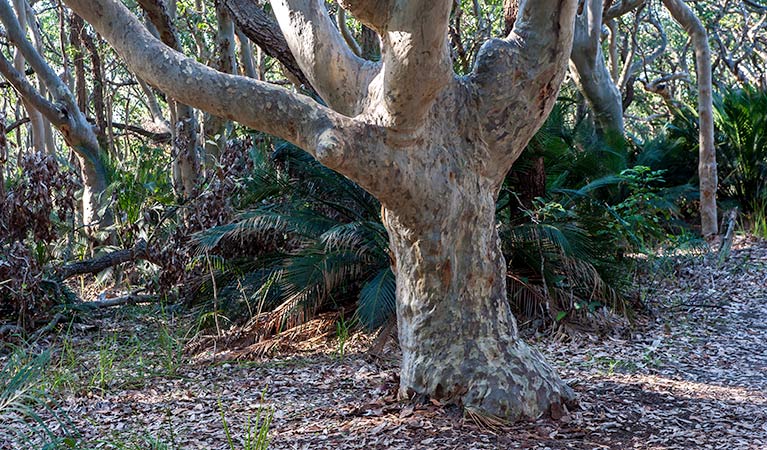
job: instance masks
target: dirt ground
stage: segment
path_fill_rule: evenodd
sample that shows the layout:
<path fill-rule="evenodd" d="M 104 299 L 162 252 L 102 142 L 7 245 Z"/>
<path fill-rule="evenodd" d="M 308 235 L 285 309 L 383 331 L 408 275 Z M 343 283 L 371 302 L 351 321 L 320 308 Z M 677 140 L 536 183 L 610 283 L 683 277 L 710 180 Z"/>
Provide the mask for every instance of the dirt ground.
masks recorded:
<path fill-rule="evenodd" d="M 269 434 L 274 449 L 767 449 L 767 242 L 742 237 L 736 241 L 731 259 L 720 267 L 697 257 L 668 258 L 672 275 L 646 280 L 646 303 L 654 314 L 624 338 L 582 338 L 563 343 L 546 337 L 535 344 L 578 393 L 580 407 L 556 421 L 548 419 L 502 426 L 478 422 L 455 408 L 433 403 L 413 405 L 396 401 L 397 355 L 385 362 L 371 360 L 364 351 L 368 343 L 363 336 L 353 336 L 341 357 L 337 341 L 331 341 L 310 352 L 245 363 L 181 364 L 173 377 L 154 377 L 132 386 L 68 394 L 60 405 L 93 448 L 228 449 L 224 419 L 235 442 L 243 439 L 249 422 L 252 427 L 259 413 L 274 412 Z"/>

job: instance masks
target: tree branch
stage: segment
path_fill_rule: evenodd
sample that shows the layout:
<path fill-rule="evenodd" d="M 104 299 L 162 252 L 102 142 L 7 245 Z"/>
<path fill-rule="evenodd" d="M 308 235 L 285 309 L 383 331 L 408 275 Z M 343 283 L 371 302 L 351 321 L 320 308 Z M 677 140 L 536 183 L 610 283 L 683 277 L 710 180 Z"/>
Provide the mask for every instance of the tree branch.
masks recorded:
<path fill-rule="evenodd" d="M 244 77 L 221 73 L 171 49 L 155 38 L 119 0 L 66 0 L 66 4 L 92 25 L 113 47 L 136 75 L 180 102 L 282 138 L 304 149 L 325 165 L 353 179 L 365 187 L 380 183 L 379 174 L 371 169 L 371 165 L 383 168 L 391 165 L 391 153 L 384 150 L 382 132 L 337 113 L 307 97 L 270 84 Z"/>
<path fill-rule="evenodd" d="M 29 102 L 36 109 L 41 112 L 53 123 L 58 126 L 66 123 L 57 107 L 41 95 L 33 85 L 14 68 L 12 63 L 9 61 L 0 53 L 0 72 L 3 76 L 22 98 Z M 0 0 L 0 5 L 3 1 L 4 0 Z"/>
<path fill-rule="evenodd" d="M 571 52 L 577 0 L 527 0 L 520 2 L 518 17 L 512 31 L 506 39 L 492 39 L 485 43 L 480 51 L 475 68 L 469 79 L 475 89 L 475 100 L 479 105 L 479 116 L 482 121 L 483 137 L 493 151 L 495 170 L 505 173 L 521 152 L 548 115 L 553 107 L 566 71 L 567 63 Z"/>
<path fill-rule="evenodd" d="M 221 0 L 222 4 L 227 8 L 238 27 L 243 33 L 268 55 L 276 59 L 309 90 L 313 89 L 311 84 L 300 68 L 275 20 L 265 13 L 255 0 Z"/>
<path fill-rule="evenodd" d="M 323 0 L 271 0 L 272 8 L 289 47 L 298 62 L 300 67 L 320 96 L 331 108 L 347 116 L 354 116 L 361 112 L 364 101 L 367 97 L 367 89 L 371 81 L 379 69 L 379 65 L 356 56 L 346 43 L 330 18 Z"/>
<path fill-rule="evenodd" d="M 346 12 L 340 4 L 337 9 L 336 16 L 336 25 L 344 40 L 356 56 L 361 57 L 362 51 L 359 44 L 354 37 L 348 27 L 346 21 Z"/>
<path fill-rule="evenodd" d="M 447 43 L 449 18 L 453 3 L 449 0 L 413 0 L 406 2 L 394 2 L 391 6 L 382 36 L 383 88 L 383 104 L 386 116 L 383 120 L 387 126 L 397 132 L 404 141 L 416 138 L 426 116 L 434 100 L 454 76 Z M 361 6 L 364 2 L 353 2 Z"/>
<path fill-rule="evenodd" d="M 112 122 L 111 124 L 114 128 L 126 131 L 140 135 L 148 138 L 157 143 L 168 143 L 172 140 L 172 136 L 170 132 L 153 132 L 134 125 Z"/>

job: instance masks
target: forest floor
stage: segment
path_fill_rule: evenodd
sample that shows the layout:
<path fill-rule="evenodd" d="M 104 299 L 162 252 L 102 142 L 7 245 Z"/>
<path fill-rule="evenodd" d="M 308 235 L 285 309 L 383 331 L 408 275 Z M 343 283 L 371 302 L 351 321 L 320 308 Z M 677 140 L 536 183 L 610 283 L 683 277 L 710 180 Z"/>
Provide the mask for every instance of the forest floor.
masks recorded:
<path fill-rule="evenodd" d="M 274 449 L 767 449 L 767 241 L 737 237 L 730 260 L 720 266 L 696 256 L 665 257 L 669 270 L 643 282 L 644 301 L 652 313 L 621 338 L 581 338 L 562 343 L 545 336 L 534 343 L 578 393 L 580 407 L 556 421 L 549 419 L 495 426 L 477 423 L 454 408 L 433 403 L 416 405 L 396 401 L 397 360 L 373 361 L 364 352 L 369 341 L 361 335 L 353 335 L 342 349 L 335 337 L 307 351 L 251 362 L 194 363 L 183 357 L 172 327 L 159 314 L 103 317 L 90 324 L 71 327 L 64 337 L 56 337 L 51 386 L 60 410 L 80 430 L 85 448 L 170 449 L 242 449 L 247 435 L 254 435 L 258 416 L 272 415 L 269 436 Z M 228 444 L 227 432 L 236 445 Z"/>

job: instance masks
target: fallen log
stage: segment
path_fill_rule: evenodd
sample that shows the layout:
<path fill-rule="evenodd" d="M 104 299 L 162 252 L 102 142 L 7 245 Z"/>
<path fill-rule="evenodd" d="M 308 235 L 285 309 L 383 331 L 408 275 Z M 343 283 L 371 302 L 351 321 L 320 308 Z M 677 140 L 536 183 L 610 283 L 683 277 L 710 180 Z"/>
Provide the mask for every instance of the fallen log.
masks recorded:
<path fill-rule="evenodd" d="M 125 262 L 134 261 L 138 259 L 147 259 L 147 243 L 142 239 L 129 249 L 119 250 L 91 259 L 72 263 L 65 265 L 55 271 L 57 279 L 62 281 L 77 275 L 97 273 L 103 270 Z"/>

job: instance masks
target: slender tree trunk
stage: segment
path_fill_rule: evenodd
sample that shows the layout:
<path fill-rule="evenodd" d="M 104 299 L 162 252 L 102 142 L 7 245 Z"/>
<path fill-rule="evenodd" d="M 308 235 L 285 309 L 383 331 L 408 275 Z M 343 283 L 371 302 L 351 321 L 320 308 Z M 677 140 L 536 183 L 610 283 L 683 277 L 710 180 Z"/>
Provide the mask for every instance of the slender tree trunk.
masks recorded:
<path fill-rule="evenodd" d="M 216 45 L 214 53 L 215 60 L 212 66 L 220 72 L 232 74 L 236 73 L 236 54 L 234 42 L 235 37 L 234 24 L 228 12 L 223 5 L 217 5 L 216 12 L 218 27 L 216 37 Z M 228 135 L 232 128 L 231 121 L 222 118 L 205 112 L 203 124 L 205 138 L 204 151 L 206 164 L 211 165 L 218 160 L 222 151 L 226 145 Z"/>
<path fill-rule="evenodd" d="M 35 151 L 42 152 L 46 151 L 45 126 L 45 122 L 41 113 L 37 110 L 33 104 L 22 97 L 22 103 L 30 120 L 30 125 L 32 145 Z M 13 2 L 16 15 L 22 30 L 26 31 L 28 23 L 26 4 L 26 0 L 15 0 Z M 18 49 L 15 53 L 13 61 L 15 70 L 23 75 L 25 72 L 25 58 Z"/>
<path fill-rule="evenodd" d="M 254 57 L 253 46 L 249 38 L 238 28 L 236 28 L 236 35 L 239 42 L 240 53 L 240 66 L 242 74 L 245 76 L 256 79 L 261 79 L 254 63 Z"/>
<path fill-rule="evenodd" d="M 699 122 L 699 165 L 701 229 L 702 236 L 710 238 L 718 233 L 716 194 L 718 184 L 717 175 L 716 150 L 714 144 L 714 132 L 712 84 L 711 54 L 706 31 L 703 25 L 690 8 L 681 0 L 663 0 L 663 3 L 677 22 L 683 27 L 692 40 L 695 50 L 695 56 L 699 99 L 698 100 Z"/>
<path fill-rule="evenodd" d="M 5 195 L 5 165 L 7 162 L 8 151 L 7 150 L 6 125 L 5 121 L 6 117 L 4 110 L 0 110 L 0 202 L 4 201 Z"/>
<path fill-rule="evenodd" d="M 88 116 L 88 96 L 85 72 L 85 59 L 80 38 L 81 33 L 83 32 L 84 22 L 78 15 L 72 13 L 70 19 L 70 35 L 69 40 L 73 55 L 73 62 L 75 73 L 75 95 L 78 107 L 84 115 Z"/>
<path fill-rule="evenodd" d="M 35 13 L 29 2 L 25 0 L 24 3 L 26 7 L 27 14 L 27 18 L 31 20 L 30 27 L 32 43 L 39 54 L 43 54 L 43 49 L 42 34 L 40 28 L 37 24 L 35 18 Z M 44 136 L 46 150 L 50 155 L 55 155 L 56 151 L 55 139 L 53 134 L 53 130 L 50 121 L 46 119 L 44 115 L 41 115 L 42 125 Z M 44 83 L 38 80 L 37 87 L 43 97 L 47 97 L 48 95 L 47 89 Z"/>
<path fill-rule="evenodd" d="M 93 111 L 96 119 L 97 131 L 96 133 L 102 148 L 106 147 L 107 124 L 106 115 L 106 107 L 104 99 L 104 81 L 102 63 L 98 47 L 93 37 L 83 27 L 81 30 L 80 39 L 87 50 L 90 57 L 93 81 L 92 94 L 93 92 Z"/>
<path fill-rule="evenodd" d="M 172 146 L 174 188 L 177 197 L 182 201 L 195 196 L 200 169 L 198 126 L 198 121 L 194 109 L 190 106 L 175 100 L 169 101 L 174 126 L 172 131 L 173 135 Z M 158 37 L 169 47 L 181 52 L 181 46 L 174 21 L 176 14 L 176 1 L 167 2 L 163 0 L 139 0 L 138 2 L 145 12 L 152 26 L 148 27 L 153 34 Z"/>

